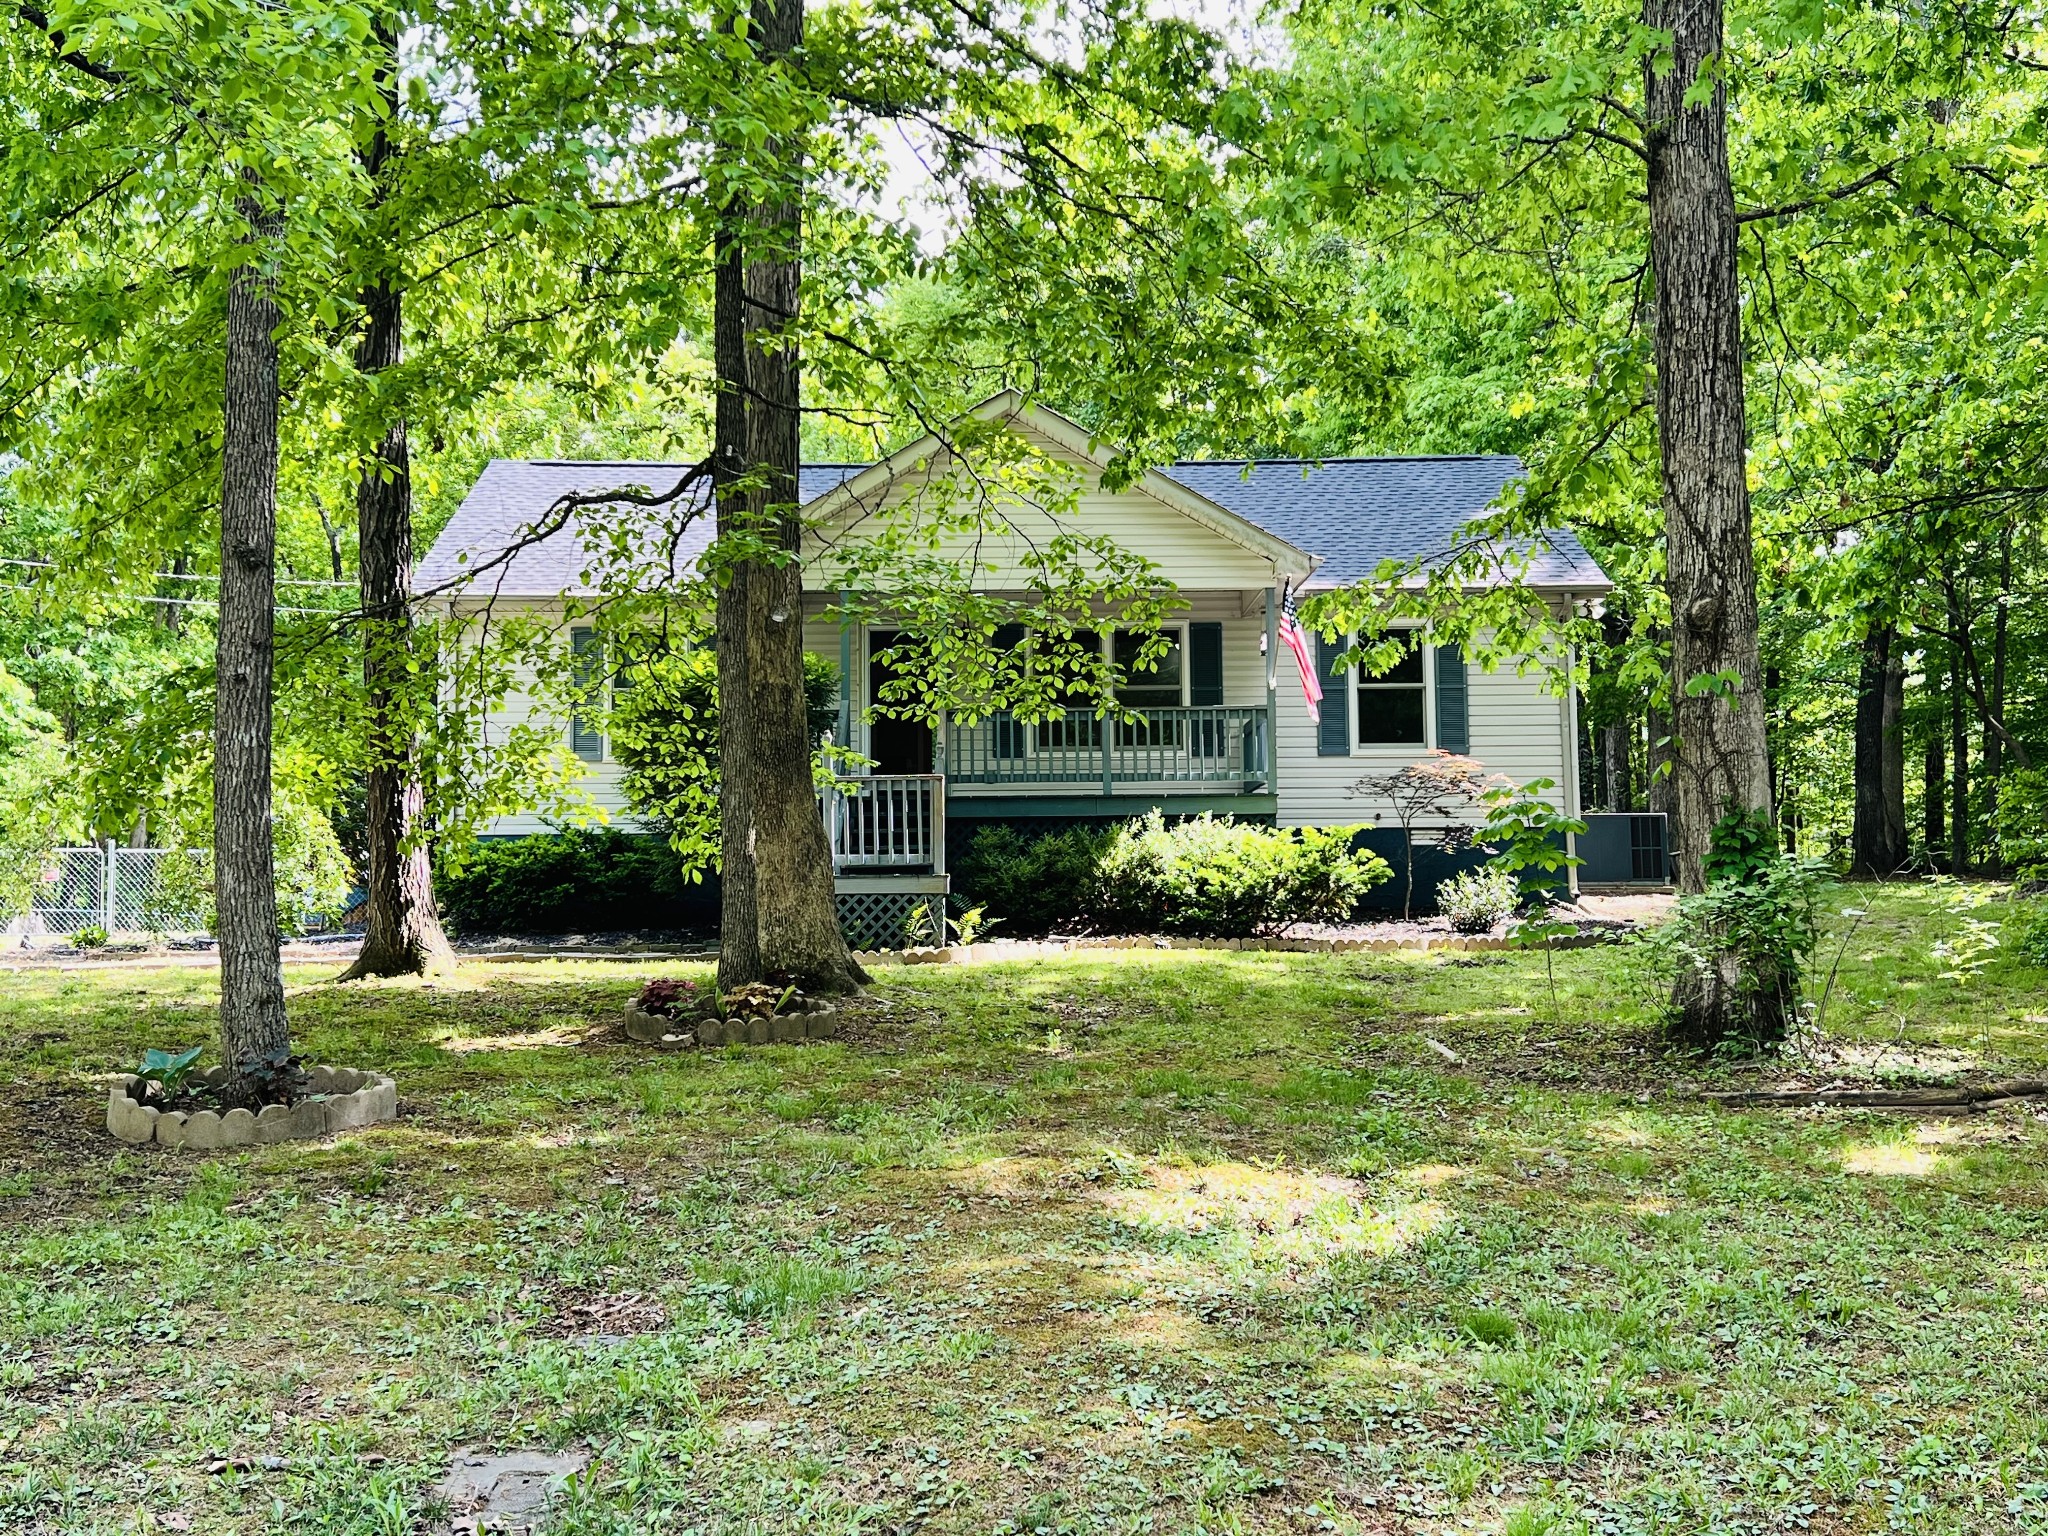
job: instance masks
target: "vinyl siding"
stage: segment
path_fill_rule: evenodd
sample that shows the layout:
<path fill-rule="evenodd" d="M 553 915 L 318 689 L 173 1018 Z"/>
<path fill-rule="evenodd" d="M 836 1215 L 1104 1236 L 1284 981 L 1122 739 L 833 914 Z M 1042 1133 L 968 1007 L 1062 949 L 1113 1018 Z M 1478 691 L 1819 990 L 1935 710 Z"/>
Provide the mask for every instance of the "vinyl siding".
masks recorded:
<path fill-rule="evenodd" d="M 1558 785 L 1545 798 L 1562 808 L 1566 782 L 1561 699 L 1545 691 L 1541 674 L 1517 675 L 1511 666 L 1490 672 L 1467 660 L 1470 754 L 1488 771 L 1520 784 L 1547 777 Z M 1278 695 L 1279 780 L 1277 821 L 1283 825 L 1330 825 L 1372 821 L 1376 811 L 1384 817 L 1389 807 L 1347 793 L 1360 776 L 1392 772 L 1423 755 L 1411 748 L 1354 748 L 1348 757 L 1318 756 L 1316 727 L 1310 720 L 1291 658 L 1281 674 Z M 1434 741 L 1434 655 L 1427 675 L 1430 740 Z"/>
<path fill-rule="evenodd" d="M 1042 451 L 1070 465 L 1082 486 L 1072 514 L 1057 518 L 1036 507 L 1013 501 L 983 520 L 985 536 L 977 538 L 974 529 L 945 531 L 931 551 L 960 566 L 978 558 L 983 570 L 980 585 L 989 591 L 1024 587 L 1027 551 L 1058 533 L 1084 532 L 1151 559 L 1161 576 L 1182 591 L 1240 589 L 1269 586 L 1275 578 L 1271 561 L 1138 488 L 1105 492 L 1093 467 L 1075 462 L 1039 433 L 1023 432 Z M 863 518 L 890 518 L 899 526 L 916 517 L 921 497 L 936 510 L 964 505 L 937 488 L 938 478 L 926 470 L 903 474 L 880 498 L 877 512 L 855 513 L 820 532 L 806 556 L 806 584 L 824 591 L 838 585 L 829 554 L 831 543 L 858 529 Z"/>
<path fill-rule="evenodd" d="M 567 819 L 586 819 L 626 830 L 635 830 L 639 824 L 628 808 L 619 787 L 622 768 L 610 755 L 610 741 L 606 739 L 604 759 L 592 763 L 575 757 L 570 747 L 570 722 L 565 715 L 551 722 L 562 758 L 570 766 L 569 779 L 590 803 L 579 815 L 567 808 L 497 817 L 484 827 L 484 836 L 518 836 L 550 832 Z M 513 729 L 541 720 L 543 705 L 530 691 L 516 686 L 486 718 L 486 743 L 502 742 Z M 510 617 L 559 617 L 560 605 L 521 600 L 499 600 L 492 611 Z M 529 682 L 533 674 L 526 670 L 522 675 Z"/>

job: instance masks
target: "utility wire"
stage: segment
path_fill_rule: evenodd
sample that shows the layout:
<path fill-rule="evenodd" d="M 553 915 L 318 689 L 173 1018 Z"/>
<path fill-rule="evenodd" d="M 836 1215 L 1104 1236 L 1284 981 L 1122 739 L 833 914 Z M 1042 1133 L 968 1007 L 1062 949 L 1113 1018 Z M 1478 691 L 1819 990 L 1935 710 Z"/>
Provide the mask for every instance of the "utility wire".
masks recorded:
<path fill-rule="evenodd" d="M 115 593 L 106 595 L 110 601 L 149 603 L 157 605 L 218 608 L 218 598 L 179 598 L 148 595 Z M 274 606 L 273 611 L 278 613 L 332 617 L 346 613 L 348 609 L 323 609 L 287 606 Z M 20 592 L 35 595 L 48 595 L 47 588 L 0 582 L 0 591 Z"/>
<path fill-rule="evenodd" d="M 275 585 L 320 588 L 328 588 L 356 591 L 358 584 L 353 582 L 282 577 L 275 577 Z M 152 574 L 152 579 L 171 581 L 217 581 L 221 578 L 215 573 L 156 572 Z M 0 565 L 33 569 L 56 570 L 61 568 L 55 562 L 8 558 L 0 558 Z"/>

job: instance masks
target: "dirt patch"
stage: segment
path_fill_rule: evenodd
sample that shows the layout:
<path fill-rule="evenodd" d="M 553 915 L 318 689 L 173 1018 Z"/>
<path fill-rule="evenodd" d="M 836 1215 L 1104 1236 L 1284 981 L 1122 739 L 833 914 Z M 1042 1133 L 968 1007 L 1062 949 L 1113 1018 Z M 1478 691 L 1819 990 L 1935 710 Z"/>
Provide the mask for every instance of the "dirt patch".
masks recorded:
<path fill-rule="evenodd" d="M 1385 918 L 1342 923 L 1296 924 L 1285 930 L 1285 937 L 1339 940 L 1372 940 L 1386 942 L 1421 942 L 1462 937 L 1502 939 L 1508 937 L 1512 923 L 1502 922 L 1479 934 L 1459 934 L 1445 916 L 1437 915 L 1409 919 Z M 1555 920 L 1575 924 L 1577 938 L 1623 935 L 1659 918 L 1633 904 L 1635 900 L 1589 897 L 1576 904 L 1561 905 L 1551 910 Z"/>
<path fill-rule="evenodd" d="M 457 1452 L 449 1476 L 435 1491 L 453 1516 L 451 1536 L 531 1536 L 546 1525 L 550 1509 L 568 1478 L 584 1470 L 589 1461 L 588 1452 L 574 1450 L 556 1453 L 517 1451 L 497 1456 Z"/>
<path fill-rule="evenodd" d="M 538 1331 L 547 1336 L 609 1342 L 658 1332 L 667 1326 L 668 1310 L 658 1299 L 636 1292 L 575 1291 L 563 1294 Z"/>

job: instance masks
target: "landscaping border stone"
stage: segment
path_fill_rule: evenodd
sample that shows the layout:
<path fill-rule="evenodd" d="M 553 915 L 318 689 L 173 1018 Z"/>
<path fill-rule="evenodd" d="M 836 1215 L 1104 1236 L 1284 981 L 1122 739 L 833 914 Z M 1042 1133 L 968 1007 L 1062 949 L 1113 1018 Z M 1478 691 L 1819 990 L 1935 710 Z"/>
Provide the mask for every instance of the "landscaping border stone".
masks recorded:
<path fill-rule="evenodd" d="M 1302 953 L 1497 952 L 1520 947 L 1504 937 L 1444 935 L 1419 939 L 1213 938 L 1134 936 L 1111 936 L 1048 940 L 988 940 L 969 945 L 855 952 L 855 959 L 864 966 L 991 963 L 1086 952 L 1188 950 Z M 1562 950 L 1594 947 L 1611 942 L 1610 935 L 1595 933 L 1556 939 L 1550 947 Z"/>
<path fill-rule="evenodd" d="M 836 1008 L 821 999 L 809 999 L 804 1012 L 779 1015 L 773 1019 L 737 1017 L 686 1022 L 642 1010 L 635 1001 L 627 1003 L 624 1013 L 624 1027 L 627 1037 L 635 1042 L 676 1047 L 787 1043 L 833 1038 L 838 1031 Z"/>
<path fill-rule="evenodd" d="M 123 1142 L 211 1150 L 320 1137 L 397 1118 L 397 1086 L 390 1076 L 369 1071 L 321 1065 L 308 1071 L 307 1095 L 291 1105 L 270 1105 L 255 1113 L 241 1107 L 222 1113 L 211 1111 L 166 1111 L 138 1102 L 133 1093 L 140 1080 L 131 1074 L 110 1086 L 107 1120 L 108 1131 Z M 218 1083 L 225 1078 L 226 1068 L 215 1067 L 199 1074 L 203 1082 Z"/>

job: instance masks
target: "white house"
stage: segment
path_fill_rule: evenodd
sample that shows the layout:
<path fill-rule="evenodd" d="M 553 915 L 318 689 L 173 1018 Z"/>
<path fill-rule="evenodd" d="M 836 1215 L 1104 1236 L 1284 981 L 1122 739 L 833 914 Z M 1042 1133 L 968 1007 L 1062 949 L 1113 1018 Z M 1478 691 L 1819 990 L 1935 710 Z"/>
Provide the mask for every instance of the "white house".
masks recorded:
<path fill-rule="evenodd" d="M 1325 696 L 1315 721 L 1277 628 L 1284 591 L 1305 595 L 1368 578 L 1382 560 L 1439 553 L 1523 471 L 1507 456 L 1182 461 L 1147 473 L 1121 492 L 1100 486 L 1111 453 L 1065 417 L 1006 392 L 976 409 L 1076 477 L 1067 520 L 1151 560 L 1182 599 L 1159 670 L 1131 675 L 1124 699 L 1144 714 L 1143 726 L 1100 721 L 1091 709 L 1036 723 L 996 717 L 926 726 L 868 717 L 879 677 L 871 658 L 891 641 L 883 625 L 859 629 L 827 620 L 836 588 L 833 551 L 954 468 L 948 447 L 929 436 L 874 464 L 804 466 L 805 647 L 841 664 L 840 738 L 875 760 L 861 794 L 832 812 L 843 892 L 853 898 L 943 887 L 947 844 L 994 820 L 1049 825 L 1126 818 L 1156 804 L 1172 813 L 1223 812 L 1286 826 L 1371 822 L 1376 807 L 1349 792 L 1363 774 L 1385 772 L 1437 748 L 1469 755 L 1516 783 L 1549 778 L 1566 813 L 1580 814 L 1575 698 L 1509 666 L 1488 670 L 1419 634 L 1409 660 L 1375 678 L 1327 666 L 1341 644 L 1322 644 Z M 573 526 L 503 557 L 564 493 L 674 484 L 686 465 L 492 461 L 421 565 L 419 588 L 453 590 L 446 602 L 546 609 L 589 587 L 583 543 Z M 1562 531 L 1547 540 L 1522 578 L 1560 613 L 1610 591 L 1611 582 L 1574 538 Z M 1022 504 L 974 549 L 988 591 L 1003 591 L 1025 541 L 1051 531 L 1056 515 Z M 1580 841 L 1613 854 L 1589 879 L 1663 878 L 1660 828 L 1612 827 Z M 583 761 L 594 800 L 630 826 L 604 738 L 563 720 L 563 743 Z M 712 538 L 708 513 L 690 525 L 671 552 L 680 567 L 693 564 Z M 506 817 L 490 829 L 499 836 L 546 830 L 532 817 Z M 517 699 L 499 724 L 529 717 Z M 1643 853 L 1653 831 L 1660 845 L 1653 860 Z"/>

